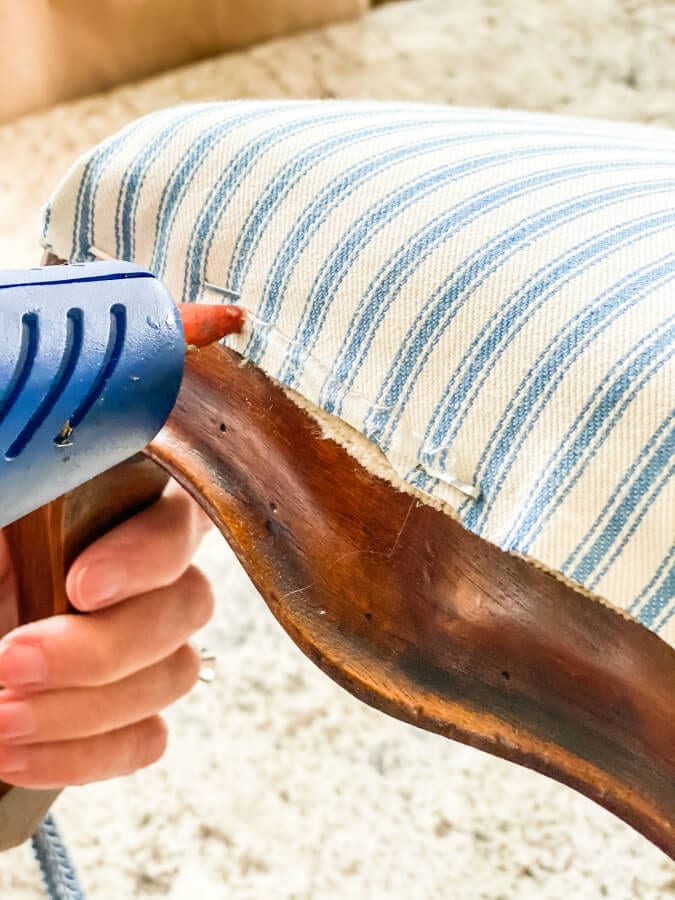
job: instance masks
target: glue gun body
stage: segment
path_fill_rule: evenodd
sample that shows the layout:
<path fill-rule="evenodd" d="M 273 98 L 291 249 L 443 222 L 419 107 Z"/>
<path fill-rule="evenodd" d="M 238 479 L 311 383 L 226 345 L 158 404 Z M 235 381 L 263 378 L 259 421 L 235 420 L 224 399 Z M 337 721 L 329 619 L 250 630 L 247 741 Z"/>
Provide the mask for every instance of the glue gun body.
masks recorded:
<path fill-rule="evenodd" d="M 142 450 L 160 430 L 175 404 L 182 378 L 185 355 L 183 327 L 177 306 L 164 286 L 149 273 L 132 264 L 120 262 L 56 266 L 0 273 L 0 527 L 7 525 Z"/>

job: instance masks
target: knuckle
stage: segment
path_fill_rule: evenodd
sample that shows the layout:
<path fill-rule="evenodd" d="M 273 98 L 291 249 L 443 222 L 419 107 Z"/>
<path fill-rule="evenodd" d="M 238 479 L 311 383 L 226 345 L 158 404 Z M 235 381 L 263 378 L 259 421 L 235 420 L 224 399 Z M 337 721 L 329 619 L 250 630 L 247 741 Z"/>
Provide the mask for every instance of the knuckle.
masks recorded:
<path fill-rule="evenodd" d="M 179 684 L 188 692 L 195 684 L 199 677 L 201 666 L 201 662 L 198 651 L 190 645 L 184 645 L 178 652 L 180 659 L 181 676 Z"/>
<path fill-rule="evenodd" d="M 67 784 L 80 785 L 92 779 L 91 765 L 82 753 L 79 742 L 51 742 L 31 747 L 31 774 L 34 786 L 45 788 L 63 787 Z"/>
<path fill-rule="evenodd" d="M 127 729 L 125 774 L 130 774 L 159 760 L 166 750 L 168 735 L 166 725 L 160 717 L 156 716 Z"/>
<path fill-rule="evenodd" d="M 181 580 L 181 591 L 186 610 L 187 618 L 191 630 L 196 630 L 207 624 L 213 614 L 214 608 L 214 602 L 213 593 L 209 581 L 201 571 L 192 565 L 185 573 Z"/>
<path fill-rule="evenodd" d="M 77 683 L 91 685 L 103 684 L 107 681 L 112 667 L 111 662 L 117 658 L 115 654 L 110 652 L 110 638 L 107 623 L 107 614 L 103 612 L 81 616 L 69 614 L 55 616 L 43 622 L 34 623 L 36 635 L 38 642 L 46 657 L 50 671 L 54 670 L 55 674 L 54 678 L 50 678 L 50 685 L 65 683 Z"/>
<path fill-rule="evenodd" d="M 118 652 L 112 652 L 108 641 L 102 640 L 103 635 L 100 627 L 96 627 L 97 621 L 92 617 L 92 621 L 87 624 L 92 626 L 91 640 L 86 641 L 86 676 L 84 680 L 89 685 L 99 685 L 107 683 L 114 676 L 115 662 L 122 655 Z"/>
<path fill-rule="evenodd" d="M 201 665 L 198 653 L 191 646 L 186 644 L 177 650 L 166 662 L 166 678 L 167 686 L 166 695 L 173 699 L 177 699 L 190 691 L 198 679 Z"/>
<path fill-rule="evenodd" d="M 144 741 L 144 750 L 142 760 L 139 768 L 150 765 L 158 761 L 164 754 L 166 750 L 168 742 L 168 730 L 164 720 L 157 716 L 146 724 L 147 732 Z"/>

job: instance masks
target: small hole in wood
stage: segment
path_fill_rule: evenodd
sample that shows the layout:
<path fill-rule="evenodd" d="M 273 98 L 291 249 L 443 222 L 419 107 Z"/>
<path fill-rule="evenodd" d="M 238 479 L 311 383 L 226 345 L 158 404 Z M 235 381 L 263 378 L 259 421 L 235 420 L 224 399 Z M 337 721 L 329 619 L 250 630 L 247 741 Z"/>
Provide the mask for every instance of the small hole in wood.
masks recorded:
<path fill-rule="evenodd" d="M 509 672 L 505 670 L 506 671 L 502 671 L 502 677 L 506 680 L 510 680 L 510 674 Z"/>
<path fill-rule="evenodd" d="M 368 612 L 367 612 L 363 615 L 367 622 L 368 621 L 370 622 L 372 619 L 372 613 Z"/>
<path fill-rule="evenodd" d="M 278 508 L 276 503 L 274 501 L 270 501 L 270 508 L 272 512 L 276 512 Z"/>
<path fill-rule="evenodd" d="M 220 423 L 220 425 L 219 427 L 221 432 L 224 433 L 227 431 L 227 427 L 224 423 Z"/>

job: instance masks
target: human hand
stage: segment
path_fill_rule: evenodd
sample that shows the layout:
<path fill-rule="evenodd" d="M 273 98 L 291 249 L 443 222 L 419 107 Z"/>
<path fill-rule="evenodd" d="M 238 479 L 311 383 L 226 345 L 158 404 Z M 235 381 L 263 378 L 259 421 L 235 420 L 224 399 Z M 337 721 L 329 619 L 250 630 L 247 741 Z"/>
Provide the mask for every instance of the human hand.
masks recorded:
<path fill-rule="evenodd" d="M 166 725 L 158 713 L 193 688 L 200 671 L 199 655 L 186 641 L 212 616 L 213 600 L 207 580 L 189 561 L 209 526 L 208 519 L 186 493 L 173 483 L 156 504 L 104 535 L 81 554 L 68 573 L 66 588 L 72 606 L 88 615 L 60 615 L 15 628 L 16 589 L 7 548 L 0 534 L 0 634 L 12 629 L 0 642 L 0 771 L 0 780 L 30 788 L 55 788 L 125 775 L 160 759 L 167 744 Z"/>

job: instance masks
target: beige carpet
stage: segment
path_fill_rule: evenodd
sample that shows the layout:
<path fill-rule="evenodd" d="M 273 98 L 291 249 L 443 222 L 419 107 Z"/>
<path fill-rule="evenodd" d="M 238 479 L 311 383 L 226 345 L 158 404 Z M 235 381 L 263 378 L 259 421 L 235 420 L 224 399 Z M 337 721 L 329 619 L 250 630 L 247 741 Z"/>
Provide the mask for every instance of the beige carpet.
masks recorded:
<path fill-rule="evenodd" d="M 666 900 L 675 896 L 675 870 L 665 857 L 620 822 L 579 796 L 534 774 L 403 725 L 371 711 L 335 687 L 296 650 L 270 616 L 220 539 L 213 535 L 200 556 L 217 589 L 218 611 L 203 640 L 219 652 L 219 678 L 213 686 L 202 686 L 170 713 L 173 740 L 163 763 L 132 778 L 65 792 L 56 810 L 90 896 L 98 900 L 164 897 L 174 900 L 309 900 L 429 900 L 601 900 Z M 74 156 L 140 113 L 179 101 L 246 96 L 355 96 L 501 105 L 675 124 L 675 83 L 672 73 L 675 7 L 671 0 L 556 0 L 473 0 L 416 0 L 381 6 L 362 23 L 338 26 L 183 69 L 141 85 L 59 108 L 0 130 L 0 263 L 5 267 L 35 264 L 38 208 Z M 27 847 L 0 857 L 0 897 L 21 900 L 43 896 Z"/>

